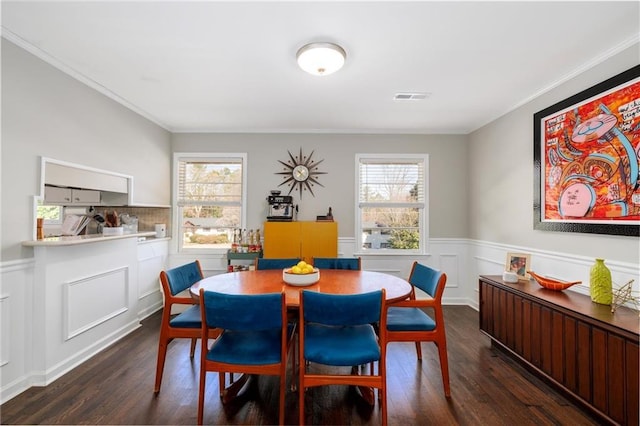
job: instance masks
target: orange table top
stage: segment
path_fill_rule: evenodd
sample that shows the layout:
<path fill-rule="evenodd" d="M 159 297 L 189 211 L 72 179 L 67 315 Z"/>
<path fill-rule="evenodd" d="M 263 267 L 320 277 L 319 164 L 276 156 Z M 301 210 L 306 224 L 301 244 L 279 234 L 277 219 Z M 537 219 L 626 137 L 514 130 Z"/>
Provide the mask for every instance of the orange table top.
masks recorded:
<path fill-rule="evenodd" d="M 299 307 L 300 293 L 303 289 L 332 294 L 359 294 L 375 291 L 384 288 L 386 292 L 386 302 L 391 303 L 406 299 L 411 291 L 411 285 L 405 280 L 389 274 L 369 271 L 334 270 L 324 269 L 320 270 L 320 278 L 317 283 L 306 286 L 296 286 L 287 284 L 283 281 L 281 268 L 276 270 L 267 270 L 245 271 L 220 274 L 205 278 L 194 284 L 190 289 L 192 297 L 198 299 L 200 288 L 227 294 L 260 294 L 285 292 L 286 303 L 288 307 Z"/>

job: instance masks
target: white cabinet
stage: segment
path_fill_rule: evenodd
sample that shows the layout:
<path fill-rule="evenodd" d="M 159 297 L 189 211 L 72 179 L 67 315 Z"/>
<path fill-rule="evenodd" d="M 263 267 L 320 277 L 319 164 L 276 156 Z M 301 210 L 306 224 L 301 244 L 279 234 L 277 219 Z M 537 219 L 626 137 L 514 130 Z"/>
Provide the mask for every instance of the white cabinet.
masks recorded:
<path fill-rule="evenodd" d="M 129 193 L 129 181 L 131 177 L 114 173 L 88 168 L 84 166 L 68 164 L 58 164 L 50 160 L 44 162 L 45 184 L 63 187 L 77 187 L 112 192 L 125 193 Z"/>
<path fill-rule="evenodd" d="M 100 204 L 101 200 L 101 191 L 76 189 L 50 186 L 45 186 L 44 204 L 56 204 L 69 205 L 73 204 L 90 205 Z"/>
<path fill-rule="evenodd" d="M 72 199 L 71 190 L 70 188 L 64 188 L 49 186 L 45 186 L 45 193 L 44 200 L 45 204 L 60 204 L 71 203 Z"/>
<path fill-rule="evenodd" d="M 63 162 L 42 157 L 41 174 L 44 178 L 44 203 L 51 205 L 76 205 L 80 206 L 101 205 L 131 205 L 130 197 L 134 177 L 75 164 Z"/>
<path fill-rule="evenodd" d="M 162 307 L 163 300 L 159 278 L 160 272 L 166 268 L 169 250 L 169 238 L 163 239 L 151 239 L 138 243 L 138 300 L 137 304 L 138 310 L 138 315 L 140 319 L 144 318 L 155 312 Z"/>
<path fill-rule="evenodd" d="M 101 192 L 93 190 L 84 190 L 72 189 L 71 191 L 72 199 L 72 203 L 93 204 L 97 204 L 101 202 Z"/>

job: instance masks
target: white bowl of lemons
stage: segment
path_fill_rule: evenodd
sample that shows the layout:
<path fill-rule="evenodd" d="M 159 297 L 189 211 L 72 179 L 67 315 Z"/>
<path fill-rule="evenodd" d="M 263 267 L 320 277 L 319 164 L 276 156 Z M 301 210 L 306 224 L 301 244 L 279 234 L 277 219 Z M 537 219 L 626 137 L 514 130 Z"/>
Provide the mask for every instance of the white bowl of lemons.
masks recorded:
<path fill-rule="evenodd" d="M 304 261 L 301 261 L 297 264 L 283 270 L 283 280 L 288 284 L 296 286 L 306 286 L 311 285 L 319 281 L 320 277 L 319 269 L 312 266 Z"/>

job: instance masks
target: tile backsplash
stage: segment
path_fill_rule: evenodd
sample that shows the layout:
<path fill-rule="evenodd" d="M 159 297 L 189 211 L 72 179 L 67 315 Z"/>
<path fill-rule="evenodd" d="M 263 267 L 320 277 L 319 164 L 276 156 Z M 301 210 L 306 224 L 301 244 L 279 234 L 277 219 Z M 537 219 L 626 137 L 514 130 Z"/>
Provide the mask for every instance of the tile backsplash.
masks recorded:
<path fill-rule="evenodd" d="M 114 210 L 119 214 L 127 214 L 138 217 L 138 232 L 144 232 L 155 231 L 155 224 L 166 224 L 167 236 L 171 236 L 171 209 L 162 207 L 129 207 L 117 206 L 113 207 L 101 206 L 96 208 L 96 212 L 104 215 L 106 211 L 112 212 Z"/>

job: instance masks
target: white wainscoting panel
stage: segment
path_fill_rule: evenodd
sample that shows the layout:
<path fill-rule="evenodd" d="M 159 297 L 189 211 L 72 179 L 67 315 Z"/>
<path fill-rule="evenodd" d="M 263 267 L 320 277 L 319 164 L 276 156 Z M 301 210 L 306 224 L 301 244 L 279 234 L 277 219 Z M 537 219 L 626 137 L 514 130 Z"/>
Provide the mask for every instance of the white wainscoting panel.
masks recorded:
<path fill-rule="evenodd" d="M 10 314 L 12 310 L 11 307 L 11 299 L 9 294 L 0 294 L 0 367 L 7 365 L 10 361 L 10 355 L 9 351 L 10 343 L 11 317 Z"/>
<path fill-rule="evenodd" d="M 139 260 L 139 277 L 138 298 L 140 299 L 157 294 L 161 291 L 159 279 L 159 274 L 165 267 L 163 258 L 158 257 Z"/>
<path fill-rule="evenodd" d="M 582 281 L 581 285 L 575 285 L 566 291 L 572 291 L 589 296 L 589 277 L 590 269 L 594 262 L 593 258 L 544 250 L 533 249 L 526 247 L 505 245 L 483 241 L 469 241 L 469 247 L 473 259 L 467 272 L 471 286 L 469 294 L 471 306 L 478 308 L 478 275 L 501 275 L 505 268 L 507 252 L 529 253 L 531 257 L 530 270 L 545 276 L 568 281 Z M 606 259 L 605 264 L 610 268 L 614 289 L 626 284 L 629 280 L 634 280 L 633 289 L 636 295 L 640 293 L 640 265 Z"/>
<path fill-rule="evenodd" d="M 443 271 L 446 271 L 447 279 L 446 288 L 459 288 L 459 256 L 456 254 L 441 254 L 439 257 L 439 262 Z"/>
<path fill-rule="evenodd" d="M 168 268 L 172 268 L 198 260 L 199 260 L 205 277 L 227 272 L 227 264 L 226 253 L 218 253 L 194 252 L 183 252 L 179 253 L 170 254 L 168 262 Z"/>
<path fill-rule="evenodd" d="M 74 245 L 34 247 L 35 264 L 33 308 L 34 315 L 33 340 L 38 350 L 33 352 L 34 364 L 32 371 L 32 384 L 47 385 L 68 371 L 140 326 L 137 310 L 138 299 L 137 278 L 137 238 L 132 237 Z M 87 307 L 81 307 L 83 302 Z"/>
<path fill-rule="evenodd" d="M 66 315 L 64 327 L 65 331 L 65 340 L 69 340 L 107 321 L 128 310 L 129 277 L 128 268 L 123 267 L 64 284 L 65 302 L 65 307 L 63 311 Z M 109 288 L 108 292 L 103 290 Z"/>
<path fill-rule="evenodd" d="M 362 257 L 363 269 L 391 274 L 407 280 L 414 261 L 442 271 L 448 275 L 442 302 L 446 304 L 464 305 L 469 304 L 468 287 L 466 278 L 467 250 L 468 241 L 464 239 L 430 239 L 429 244 L 429 253 L 422 255 L 409 254 L 411 255 L 357 253 L 354 246 L 355 239 L 340 238 L 339 243 L 339 254 L 345 257 L 358 256 Z M 421 291 L 417 291 L 417 298 L 424 297 Z"/>
<path fill-rule="evenodd" d="M 89 245 L 82 249 L 62 248 L 42 253 L 42 261 L 58 267 L 40 267 L 36 270 L 34 258 L 0 263 L 0 333 L 0 356 L 1 402 L 5 402 L 32 385 L 45 385 L 136 328 L 139 316 L 149 314 L 160 306 L 161 296 L 155 299 L 157 281 L 156 270 L 161 265 L 156 258 L 164 256 L 157 253 L 145 254 L 148 249 L 137 251 L 135 242 L 117 241 L 93 250 L 95 246 Z M 438 238 L 429 240 L 429 252 L 419 256 L 362 254 L 363 269 L 388 273 L 407 279 L 414 260 L 441 270 L 449 276 L 443 299 L 444 304 L 463 304 L 478 309 L 478 275 L 502 275 L 507 252 L 531 253 L 531 270 L 562 280 L 582 280 L 583 284 L 567 289 L 588 295 L 589 271 L 594 259 L 546 250 L 539 250 L 484 241 L 453 238 Z M 81 299 L 95 297 L 97 283 L 82 280 L 111 271 L 126 271 L 128 294 L 126 304 L 122 303 L 123 277 L 116 278 L 116 299 L 109 299 L 109 309 L 96 313 L 85 312 L 79 307 Z M 200 259 L 206 277 L 226 272 L 226 255 L 222 254 L 192 253 L 171 253 L 162 268 L 169 268 Z M 640 265 L 606 259 L 615 287 L 634 279 L 634 290 L 638 295 L 640 283 Z M 339 257 L 358 257 L 353 238 L 338 238 Z M 66 330 L 56 323 L 68 314 L 58 311 L 56 303 L 61 304 L 65 292 L 69 311 Z M 123 305 L 129 309 L 102 324 L 87 328 L 101 318 L 117 312 Z M 41 346 L 46 343 L 52 349 L 47 353 L 56 360 L 44 359 Z M 114 280 L 109 280 L 108 289 L 112 292 Z M 67 283 L 67 287 L 56 287 L 57 283 Z M 35 282 L 40 290 L 35 294 Z M 65 337 L 76 336 L 65 342 Z"/>
<path fill-rule="evenodd" d="M 31 372 L 33 368 L 33 348 L 32 344 L 33 326 L 33 288 L 34 262 L 32 258 L 0 263 L 0 319 L 2 323 L 0 331 L 0 349 L 2 364 L 0 368 L 0 403 L 7 401 L 31 386 Z"/>

